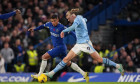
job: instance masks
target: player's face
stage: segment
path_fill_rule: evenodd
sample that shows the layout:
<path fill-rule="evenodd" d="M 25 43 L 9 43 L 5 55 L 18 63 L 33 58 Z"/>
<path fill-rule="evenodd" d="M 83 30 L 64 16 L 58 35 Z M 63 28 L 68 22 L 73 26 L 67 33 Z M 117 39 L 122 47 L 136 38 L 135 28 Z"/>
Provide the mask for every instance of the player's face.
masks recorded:
<path fill-rule="evenodd" d="M 74 23 L 72 22 L 74 21 L 72 15 L 68 12 L 67 11 L 66 17 L 70 23 Z"/>
<path fill-rule="evenodd" d="M 53 26 L 57 26 L 57 25 L 59 21 L 59 19 L 51 19 L 51 22 Z"/>

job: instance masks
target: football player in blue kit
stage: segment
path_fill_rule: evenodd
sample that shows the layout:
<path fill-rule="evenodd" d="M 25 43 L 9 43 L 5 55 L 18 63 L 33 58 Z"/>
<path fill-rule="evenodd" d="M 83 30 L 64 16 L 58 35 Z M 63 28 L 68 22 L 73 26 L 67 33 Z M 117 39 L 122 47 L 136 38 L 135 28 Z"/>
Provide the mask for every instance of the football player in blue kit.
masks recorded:
<path fill-rule="evenodd" d="M 49 28 L 51 36 L 52 41 L 54 48 L 50 50 L 43 55 L 42 56 L 42 62 L 41 64 L 39 73 L 36 75 L 32 75 L 30 76 L 36 79 L 43 73 L 47 65 L 47 60 L 51 58 L 51 57 L 53 58 L 58 57 L 62 59 L 67 55 L 67 49 L 65 44 L 63 40 L 64 39 L 60 37 L 60 33 L 65 29 L 65 26 L 60 23 L 59 22 L 58 15 L 54 15 L 56 14 L 52 15 L 51 20 L 52 21 L 48 22 L 47 23 L 40 26 L 34 29 L 35 28 L 31 28 L 27 30 L 30 31 L 35 31 L 46 28 Z M 85 72 L 76 64 L 70 61 L 67 63 L 67 66 L 70 66 L 73 70 L 77 71 L 82 74 L 84 77 L 89 77 L 87 75 L 83 75 L 85 73 L 88 73 L 86 72 Z M 76 37 L 74 33 L 73 32 L 69 32 L 69 34 L 72 34 L 75 38 L 76 40 Z M 58 64 L 63 65 L 65 64 L 61 62 L 61 63 Z"/>

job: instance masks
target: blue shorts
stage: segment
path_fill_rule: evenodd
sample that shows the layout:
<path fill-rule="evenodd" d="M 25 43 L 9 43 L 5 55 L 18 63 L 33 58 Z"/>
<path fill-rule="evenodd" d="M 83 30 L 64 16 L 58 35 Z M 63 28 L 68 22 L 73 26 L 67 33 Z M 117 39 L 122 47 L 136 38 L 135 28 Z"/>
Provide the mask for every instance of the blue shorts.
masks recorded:
<path fill-rule="evenodd" d="M 48 54 L 53 58 L 58 57 L 62 59 L 67 55 L 67 49 L 65 45 L 60 45 L 62 46 L 58 46 L 48 51 Z"/>

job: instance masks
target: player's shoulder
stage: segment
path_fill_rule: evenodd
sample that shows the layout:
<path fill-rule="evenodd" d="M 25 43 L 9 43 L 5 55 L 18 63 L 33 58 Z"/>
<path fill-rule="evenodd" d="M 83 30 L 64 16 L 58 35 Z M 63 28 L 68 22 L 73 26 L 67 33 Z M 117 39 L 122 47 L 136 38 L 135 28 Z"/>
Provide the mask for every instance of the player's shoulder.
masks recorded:
<path fill-rule="evenodd" d="M 83 18 L 83 16 L 79 15 L 78 14 L 76 18 L 79 19 Z"/>
<path fill-rule="evenodd" d="M 49 28 L 51 24 L 51 22 L 47 22 L 44 24 L 42 25 L 46 28 Z"/>
<path fill-rule="evenodd" d="M 46 22 L 44 25 L 44 27 L 47 27 L 51 25 L 51 22 Z"/>
<path fill-rule="evenodd" d="M 45 25 L 47 25 L 51 24 L 51 22 L 46 22 Z"/>
<path fill-rule="evenodd" d="M 58 24 L 60 28 L 64 29 L 66 27 L 62 24 L 60 23 Z"/>
<path fill-rule="evenodd" d="M 58 24 L 59 26 L 64 27 L 64 25 L 59 22 Z"/>
<path fill-rule="evenodd" d="M 87 23 L 87 19 L 85 18 L 81 15 L 77 15 L 76 20 L 79 21 L 85 20 Z"/>
<path fill-rule="evenodd" d="M 82 18 L 82 16 L 81 15 L 77 15 L 74 21 L 75 22 L 79 22 Z"/>

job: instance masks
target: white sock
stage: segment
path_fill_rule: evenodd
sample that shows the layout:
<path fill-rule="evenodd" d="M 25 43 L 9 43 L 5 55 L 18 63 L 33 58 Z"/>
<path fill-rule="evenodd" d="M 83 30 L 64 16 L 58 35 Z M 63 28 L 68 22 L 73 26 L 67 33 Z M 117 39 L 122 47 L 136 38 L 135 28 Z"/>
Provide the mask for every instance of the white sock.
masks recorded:
<path fill-rule="evenodd" d="M 47 60 L 42 60 L 41 67 L 40 65 L 40 70 L 38 74 L 39 77 L 44 71 L 47 65 Z"/>
<path fill-rule="evenodd" d="M 74 70 L 80 73 L 84 76 L 85 72 L 75 63 L 72 62 L 70 67 Z"/>
<path fill-rule="evenodd" d="M 116 64 L 116 67 L 117 69 L 121 67 L 120 66 L 119 64 Z"/>

